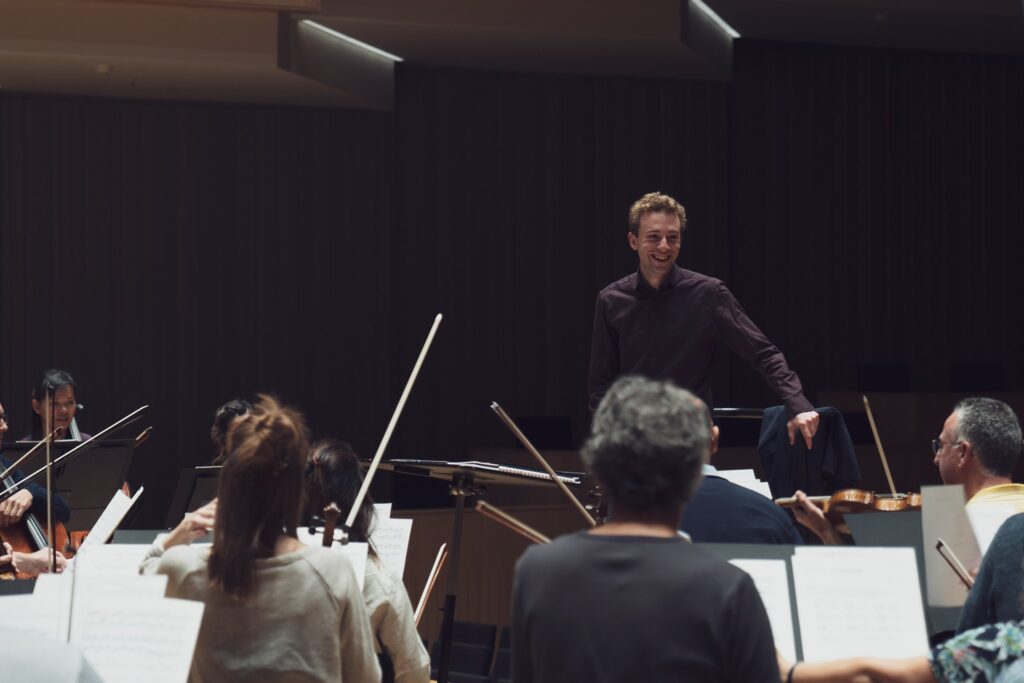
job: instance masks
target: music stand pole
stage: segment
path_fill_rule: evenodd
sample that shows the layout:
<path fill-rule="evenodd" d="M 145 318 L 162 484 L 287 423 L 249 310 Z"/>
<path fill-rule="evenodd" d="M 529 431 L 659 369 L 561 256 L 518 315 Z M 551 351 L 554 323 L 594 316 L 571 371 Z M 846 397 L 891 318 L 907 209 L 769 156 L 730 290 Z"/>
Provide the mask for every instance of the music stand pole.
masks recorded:
<path fill-rule="evenodd" d="M 473 487 L 473 477 L 471 473 L 457 472 L 452 475 L 451 493 L 456 496 L 456 502 L 448 567 L 441 634 L 441 650 L 438 671 L 437 683 L 448 683 L 456 601 L 458 588 L 462 530 L 466 498 L 476 493 Z"/>

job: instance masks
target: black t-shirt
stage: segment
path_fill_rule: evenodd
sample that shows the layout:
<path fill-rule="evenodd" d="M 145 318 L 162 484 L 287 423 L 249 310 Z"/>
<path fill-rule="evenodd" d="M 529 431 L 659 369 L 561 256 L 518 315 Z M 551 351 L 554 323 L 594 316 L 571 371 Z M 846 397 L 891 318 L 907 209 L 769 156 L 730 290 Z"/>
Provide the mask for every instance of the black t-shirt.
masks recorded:
<path fill-rule="evenodd" d="M 778 681 L 779 673 L 771 630 L 765 609 L 751 579 L 744 572 L 680 538 L 593 535 L 583 532 L 559 538 L 551 544 L 531 546 L 517 562 L 513 600 L 513 678 L 516 683 L 589 683 L 683 681 L 743 681 L 747 682 Z"/>
<path fill-rule="evenodd" d="M 694 496 L 684 509 L 681 529 L 689 534 L 694 543 L 726 543 L 803 544 L 802 540 L 793 522 L 786 513 L 771 500 L 760 494 L 713 475 L 705 475 Z"/>

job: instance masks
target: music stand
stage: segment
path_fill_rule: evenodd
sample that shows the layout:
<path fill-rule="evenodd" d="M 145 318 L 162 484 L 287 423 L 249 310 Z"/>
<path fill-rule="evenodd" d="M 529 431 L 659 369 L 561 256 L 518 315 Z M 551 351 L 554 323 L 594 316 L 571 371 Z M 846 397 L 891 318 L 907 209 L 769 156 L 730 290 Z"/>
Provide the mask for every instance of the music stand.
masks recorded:
<path fill-rule="evenodd" d="M 173 528 L 181 521 L 186 513 L 193 511 L 213 500 L 217 493 L 217 484 L 221 467 L 216 465 L 187 468 L 183 468 L 180 473 L 178 481 L 165 523 L 166 528 Z"/>
<path fill-rule="evenodd" d="M 126 478 L 134 453 L 136 439 L 108 439 L 101 442 L 95 442 L 78 457 L 73 456 L 67 462 L 54 467 L 54 493 L 64 499 L 72 512 L 67 528 L 74 530 L 90 529 L 103 512 L 115 491 L 121 488 Z M 24 452 L 36 445 L 36 441 L 20 441 L 5 445 L 5 456 L 13 462 Z M 82 443 L 68 440 L 59 440 L 50 445 L 54 461 Z M 23 472 L 28 468 L 19 467 Z M 32 459 L 40 456 L 35 454 Z"/>
<path fill-rule="evenodd" d="M 394 459 L 379 462 L 379 468 L 402 474 L 446 480 L 450 481 L 450 494 L 456 496 L 456 502 L 449 556 L 441 635 L 441 653 L 438 669 L 437 683 L 448 683 L 451 649 L 459 574 L 462 529 L 466 498 L 479 495 L 481 491 L 476 485 L 476 481 L 500 485 L 550 485 L 551 477 L 542 470 L 474 461 L 460 462 Z M 583 473 L 571 472 L 555 472 L 568 485 L 582 486 Z"/>

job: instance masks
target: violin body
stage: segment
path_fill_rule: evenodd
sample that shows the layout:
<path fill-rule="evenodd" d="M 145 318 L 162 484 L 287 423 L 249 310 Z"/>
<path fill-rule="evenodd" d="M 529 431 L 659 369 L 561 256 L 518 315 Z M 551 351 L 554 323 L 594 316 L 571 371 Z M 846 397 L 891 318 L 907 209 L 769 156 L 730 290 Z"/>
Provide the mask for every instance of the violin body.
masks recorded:
<path fill-rule="evenodd" d="M 44 548 L 49 547 L 45 530 L 32 513 L 27 512 L 19 522 L 5 527 L 0 527 L 0 542 L 5 542 L 11 545 L 13 551 L 28 554 Z M 67 529 L 58 521 L 55 526 L 56 548 L 67 556 L 70 556 L 70 540 Z M 27 574 L 17 572 L 9 565 L 0 569 L 0 580 L 33 578 Z"/>
<path fill-rule="evenodd" d="M 867 512 L 893 512 L 921 510 L 921 495 L 917 493 L 882 494 L 856 489 L 843 489 L 829 496 L 811 496 L 807 499 L 822 509 L 829 521 L 840 533 L 849 534 L 850 530 L 844 519 L 845 515 Z M 776 500 L 781 507 L 791 507 L 797 503 L 794 498 Z"/>

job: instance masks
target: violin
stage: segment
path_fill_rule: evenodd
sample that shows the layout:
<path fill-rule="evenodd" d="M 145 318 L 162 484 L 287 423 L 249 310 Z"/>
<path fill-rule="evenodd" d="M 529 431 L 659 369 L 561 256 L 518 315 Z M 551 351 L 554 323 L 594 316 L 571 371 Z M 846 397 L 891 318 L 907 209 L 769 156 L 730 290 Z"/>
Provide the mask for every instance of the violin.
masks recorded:
<path fill-rule="evenodd" d="M 897 493 L 870 405 L 866 394 L 862 398 L 868 420 L 891 493 L 877 493 L 856 489 L 844 489 L 836 492 L 830 496 L 808 496 L 808 500 L 823 509 L 826 517 L 836 530 L 844 534 L 851 534 L 844 518 L 845 514 L 875 511 L 882 512 L 894 512 L 920 510 L 923 504 L 920 493 Z M 797 503 L 795 497 L 777 499 L 775 503 L 781 507 L 794 507 Z"/>
<path fill-rule="evenodd" d="M 11 545 L 13 551 L 27 554 L 50 547 L 45 529 L 33 513 L 26 511 L 21 520 L 16 523 L 0 529 L 0 543 L 6 542 Z M 57 521 L 55 528 L 56 546 L 67 556 L 70 552 L 69 535 L 64 525 Z M 15 572 L 12 566 L 0 568 L 0 580 L 33 578 L 22 572 Z M 12 476 L 7 476 L 2 481 L 4 487 L 8 489 L 14 487 L 15 483 Z"/>
<path fill-rule="evenodd" d="M 846 534 L 851 534 L 844 518 L 845 514 L 869 512 L 891 512 L 921 510 L 921 495 L 917 493 L 899 493 L 893 494 L 875 493 L 858 489 L 843 489 L 829 496 L 807 496 L 808 500 L 822 509 L 829 521 L 837 531 Z M 792 507 L 798 504 L 795 497 L 776 499 L 776 504 L 784 508 Z"/>

